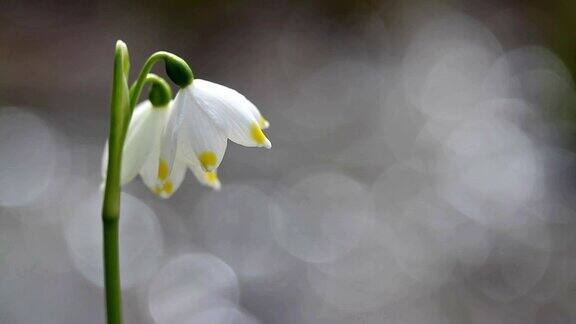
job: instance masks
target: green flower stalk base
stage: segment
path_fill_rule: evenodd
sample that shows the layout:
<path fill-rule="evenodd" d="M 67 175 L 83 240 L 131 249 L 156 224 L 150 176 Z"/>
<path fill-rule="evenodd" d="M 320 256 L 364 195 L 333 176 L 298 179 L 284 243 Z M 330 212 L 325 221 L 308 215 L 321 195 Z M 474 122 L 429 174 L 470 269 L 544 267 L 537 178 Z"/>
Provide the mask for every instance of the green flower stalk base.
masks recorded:
<path fill-rule="evenodd" d="M 122 323 L 122 307 L 121 288 L 119 262 L 119 252 L 118 217 L 116 220 L 104 221 L 103 231 L 104 239 L 104 255 L 105 291 L 105 297 L 107 317 L 107 323 Z"/>
<path fill-rule="evenodd" d="M 128 88 L 128 77 L 130 65 L 127 47 L 122 41 L 118 41 L 115 49 L 111 104 L 111 111 L 108 150 L 108 159 L 102 212 L 103 232 L 103 248 L 105 300 L 107 319 L 108 324 L 122 324 L 122 308 L 119 245 L 120 187 L 122 156 L 123 146 L 131 116 L 145 83 L 151 83 L 150 100 L 158 104 L 166 104 L 171 99 L 172 95 L 170 88 L 163 79 L 149 72 L 158 60 L 165 60 L 167 75 L 178 85 L 189 85 L 192 81 L 192 72 L 188 65 L 180 58 L 168 52 L 157 52 L 150 56 L 133 86 Z"/>

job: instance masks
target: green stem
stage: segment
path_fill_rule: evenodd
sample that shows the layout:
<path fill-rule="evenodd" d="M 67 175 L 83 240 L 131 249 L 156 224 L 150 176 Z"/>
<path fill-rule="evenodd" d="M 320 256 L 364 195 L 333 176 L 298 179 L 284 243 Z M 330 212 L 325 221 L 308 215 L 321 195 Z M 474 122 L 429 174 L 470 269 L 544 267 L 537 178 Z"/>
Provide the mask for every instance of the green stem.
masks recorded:
<path fill-rule="evenodd" d="M 119 237 L 118 233 L 119 225 L 119 221 L 117 220 L 103 222 L 103 232 L 105 276 L 105 293 L 107 317 L 107 324 L 122 324 L 122 309 L 121 284 L 119 262 Z"/>
<path fill-rule="evenodd" d="M 137 80 L 135 82 L 130 88 L 129 93 L 130 102 L 129 103 L 129 109 L 124 117 L 124 121 L 126 125 L 128 125 L 135 107 L 147 78 L 149 73 L 154 65 L 158 60 L 162 60 L 168 57 L 173 56 L 173 54 L 163 51 L 159 51 L 152 54 L 146 61 L 142 68 Z M 127 131 L 127 127 L 126 128 L 123 135 L 124 137 Z"/>
<path fill-rule="evenodd" d="M 123 119 L 127 126 L 131 118 L 133 112 L 142 90 L 152 68 L 157 61 L 164 60 L 166 69 L 166 72 L 172 81 L 181 88 L 188 86 L 193 81 L 193 75 L 192 71 L 186 62 L 179 57 L 171 53 L 164 51 L 159 51 L 152 54 L 146 61 L 136 81 L 130 89 L 129 94 L 130 102 L 128 111 Z M 125 128 L 123 137 L 125 135 L 127 130 Z"/>
<path fill-rule="evenodd" d="M 102 211 L 103 231 L 103 252 L 106 310 L 108 324 L 122 324 L 122 310 L 118 238 L 118 229 L 120 206 L 120 180 L 123 140 L 125 129 L 124 118 L 128 109 L 129 101 L 128 86 L 126 78 L 128 55 L 126 45 L 119 40 L 116 45 L 114 64 L 114 74 L 112 88 L 108 164 Z"/>

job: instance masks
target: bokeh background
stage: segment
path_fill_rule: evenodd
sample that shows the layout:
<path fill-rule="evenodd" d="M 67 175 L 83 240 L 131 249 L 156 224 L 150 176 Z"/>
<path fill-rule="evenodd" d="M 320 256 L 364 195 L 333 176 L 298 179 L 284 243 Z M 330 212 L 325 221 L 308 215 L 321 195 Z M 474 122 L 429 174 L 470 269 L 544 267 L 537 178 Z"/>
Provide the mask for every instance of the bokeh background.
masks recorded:
<path fill-rule="evenodd" d="M 249 97 L 270 121 L 271 151 L 230 146 L 220 171 L 223 189 L 218 193 L 202 187 L 189 175 L 171 200 L 159 200 L 138 179 L 125 187 L 122 198 L 121 255 L 126 323 L 178 324 L 183 323 L 245 324 L 262 323 L 393 323 L 576 323 L 576 151 L 575 141 L 576 3 L 567 0 L 535 1 L 260 1 L 0 1 L 0 323 L 104 323 L 100 236 L 100 160 L 107 133 L 114 43 L 119 38 L 129 44 L 133 78 L 148 54 L 165 49 L 186 58 L 197 77 L 230 86 Z"/>

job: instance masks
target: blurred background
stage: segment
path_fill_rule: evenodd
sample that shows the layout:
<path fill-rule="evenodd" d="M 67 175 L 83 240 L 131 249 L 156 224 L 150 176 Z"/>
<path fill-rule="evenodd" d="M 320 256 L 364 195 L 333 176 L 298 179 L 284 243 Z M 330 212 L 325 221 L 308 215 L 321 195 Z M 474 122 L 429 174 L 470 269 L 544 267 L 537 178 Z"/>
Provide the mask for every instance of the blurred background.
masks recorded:
<path fill-rule="evenodd" d="M 129 44 L 133 79 L 148 55 L 162 49 L 187 59 L 197 77 L 226 85 L 246 95 L 272 123 L 268 135 L 274 146 L 270 151 L 229 145 L 220 173 L 224 188 L 218 193 L 200 186 L 190 173 L 171 200 L 159 200 L 138 179 L 123 188 L 121 226 L 121 260 L 126 323 L 212 323 L 217 324 L 290 323 L 393 323 L 576 323 L 576 117 L 573 75 L 576 70 L 576 3 L 568 0 L 498 1 L 288 1 L 23 1 L 0 1 L 0 323 L 104 323 L 100 211 L 100 159 L 107 135 L 114 45 L 118 38 Z"/>

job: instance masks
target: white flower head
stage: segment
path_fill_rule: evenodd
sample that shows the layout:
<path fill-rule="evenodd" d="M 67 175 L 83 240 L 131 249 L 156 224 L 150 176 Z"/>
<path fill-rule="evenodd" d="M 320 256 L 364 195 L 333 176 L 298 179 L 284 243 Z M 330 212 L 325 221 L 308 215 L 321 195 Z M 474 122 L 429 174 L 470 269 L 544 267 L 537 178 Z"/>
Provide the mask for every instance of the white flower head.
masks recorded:
<path fill-rule="evenodd" d="M 270 148 L 271 144 L 262 130 L 268 127 L 269 123 L 264 119 L 256 107 L 247 99 L 235 90 L 207 81 L 195 79 L 191 84 L 178 92 L 174 101 L 174 111 L 167 125 L 176 128 L 177 136 L 186 138 L 183 154 L 187 159 L 193 160 L 194 155 L 204 170 L 211 171 L 215 169 L 220 165 L 226 149 L 227 139 L 244 146 L 252 147 L 256 146 Z"/>
<path fill-rule="evenodd" d="M 120 184 L 121 186 L 133 180 L 135 176 L 139 174 L 154 150 L 160 147 L 160 139 L 169 115 L 169 107 L 155 108 L 148 99 L 135 107 L 126 135 L 123 148 L 123 153 Z M 102 165 L 102 175 L 105 179 L 108 162 L 108 144 L 106 144 L 104 151 Z"/>
<path fill-rule="evenodd" d="M 271 143 L 261 130 L 269 128 L 269 123 L 261 114 L 255 105 L 235 90 L 207 81 L 195 79 L 190 85 L 181 89 L 167 107 L 153 107 L 149 101 L 145 101 L 136 107 L 128 128 L 123 150 L 121 185 L 131 181 L 138 173 L 151 191 L 163 198 L 168 198 L 177 190 L 185 177 L 186 169 L 190 169 L 200 183 L 217 190 L 222 186 L 217 175 L 217 170 L 224 156 L 228 139 L 243 146 L 271 148 Z M 103 177 L 107 163 L 107 148 L 103 160 Z"/>

